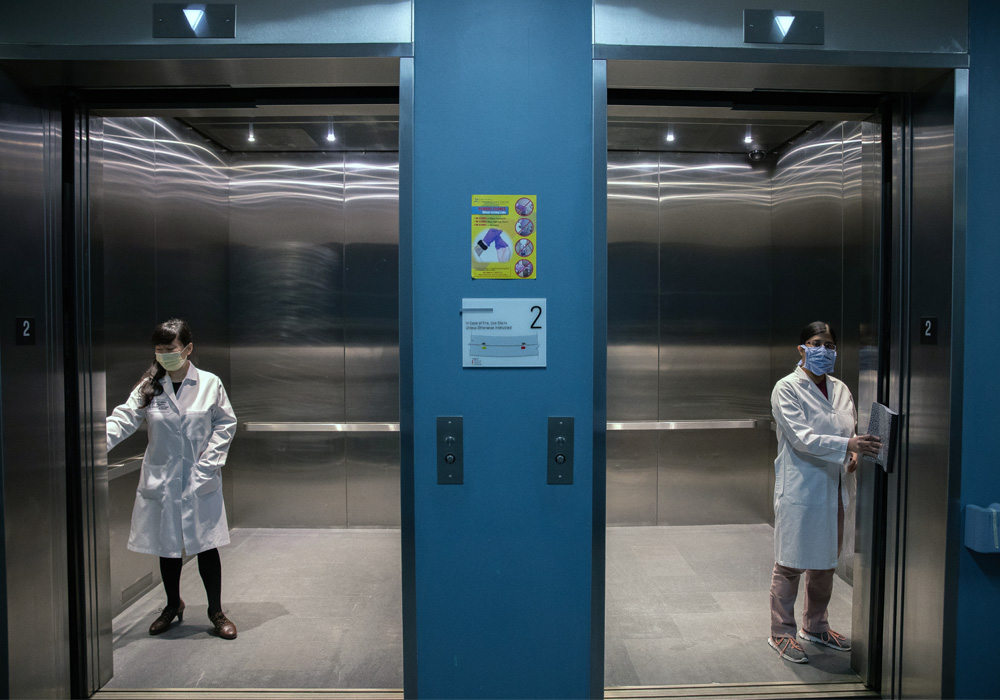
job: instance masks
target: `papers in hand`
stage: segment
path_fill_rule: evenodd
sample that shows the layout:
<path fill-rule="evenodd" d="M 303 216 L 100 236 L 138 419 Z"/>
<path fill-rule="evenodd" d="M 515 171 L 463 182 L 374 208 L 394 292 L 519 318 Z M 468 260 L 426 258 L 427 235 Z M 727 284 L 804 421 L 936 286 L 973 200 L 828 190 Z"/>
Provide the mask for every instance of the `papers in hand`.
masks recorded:
<path fill-rule="evenodd" d="M 891 471 L 895 455 L 895 448 L 898 420 L 898 414 L 882 404 L 873 401 L 867 433 L 879 437 L 881 441 L 881 450 L 877 456 L 863 455 L 862 459 L 868 462 L 873 462 L 881 466 L 886 473 Z"/>

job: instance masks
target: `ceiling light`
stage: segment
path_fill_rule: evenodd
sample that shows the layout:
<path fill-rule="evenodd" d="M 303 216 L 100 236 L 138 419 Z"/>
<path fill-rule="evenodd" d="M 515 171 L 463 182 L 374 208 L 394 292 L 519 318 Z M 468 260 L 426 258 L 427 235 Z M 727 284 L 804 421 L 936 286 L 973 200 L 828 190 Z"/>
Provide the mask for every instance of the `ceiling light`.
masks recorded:
<path fill-rule="evenodd" d="M 326 138 L 327 142 L 332 142 L 336 141 L 336 137 L 334 131 L 332 121 L 328 125 L 328 132 Z"/>
<path fill-rule="evenodd" d="M 249 126 L 248 138 L 247 136 L 248 143 L 249 142 L 255 142 L 255 138 L 253 125 L 252 122 Z"/>
<path fill-rule="evenodd" d="M 668 133 L 666 136 L 666 141 L 668 142 L 672 142 L 676 139 L 673 133 Z"/>

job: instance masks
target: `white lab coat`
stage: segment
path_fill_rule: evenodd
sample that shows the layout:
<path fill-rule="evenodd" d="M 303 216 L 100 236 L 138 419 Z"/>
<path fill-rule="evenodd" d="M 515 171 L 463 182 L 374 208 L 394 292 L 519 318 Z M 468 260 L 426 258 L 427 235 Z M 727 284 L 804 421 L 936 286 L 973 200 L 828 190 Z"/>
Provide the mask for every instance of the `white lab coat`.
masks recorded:
<path fill-rule="evenodd" d="M 827 374 L 828 400 L 800 366 L 795 371 L 777 382 L 771 395 L 772 413 L 777 424 L 778 453 L 775 463 L 775 561 L 783 566 L 799 569 L 831 569 L 836 567 L 838 557 L 837 508 L 845 508 L 840 484 L 847 462 L 848 441 L 855 434 L 856 414 L 852 396 L 844 383 Z"/>
<path fill-rule="evenodd" d="M 229 543 L 228 525 L 222 496 L 220 472 L 236 429 L 237 420 L 219 377 L 190 365 L 177 396 L 168 374 L 160 380 L 164 390 L 145 408 L 140 408 L 140 386 L 134 390 L 126 403 L 117 407 L 107 419 L 107 446 L 109 450 L 134 432 L 146 419 L 149 435 L 133 511 L 128 548 L 133 551 L 174 558 L 206 551 Z"/>

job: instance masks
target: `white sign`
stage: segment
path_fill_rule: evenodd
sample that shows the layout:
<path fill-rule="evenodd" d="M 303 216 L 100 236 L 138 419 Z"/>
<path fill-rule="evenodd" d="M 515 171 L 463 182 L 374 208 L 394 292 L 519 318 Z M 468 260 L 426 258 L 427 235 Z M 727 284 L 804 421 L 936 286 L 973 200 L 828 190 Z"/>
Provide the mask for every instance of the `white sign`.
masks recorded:
<path fill-rule="evenodd" d="M 546 300 L 542 298 L 467 298 L 462 300 L 463 354 L 463 367 L 546 367 Z"/>

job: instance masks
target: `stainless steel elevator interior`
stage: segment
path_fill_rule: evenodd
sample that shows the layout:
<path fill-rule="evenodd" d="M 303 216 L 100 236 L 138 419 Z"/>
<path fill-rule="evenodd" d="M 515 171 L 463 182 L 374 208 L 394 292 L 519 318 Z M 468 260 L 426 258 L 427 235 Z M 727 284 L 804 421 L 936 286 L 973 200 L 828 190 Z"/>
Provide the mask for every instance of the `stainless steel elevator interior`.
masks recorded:
<path fill-rule="evenodd" d="M 768 648 L 767 587 L 774 558 L 770 548 L 776 439 L 772 426 L 770 395 L 774 382 L 794 369 L 799 328 L 816 319 L 828 320 L 839 332 L 837 377 L 849 384 L 865 426 L 877 372 L 870 335 L 876 319 L 881 176 L 881 125 L 872 111 L 742 111 L 715 107 L 608 104 L 608 348 L 607 521 L 608 527 L 607 686 L 791 681 L 834 682 L 857 679 L 845 655 L 821 673 L 792 673 Z M 839 573 L 846 607 L 831 624 L 850 635 L 854 607 L 854 635 L 867 635 L 867 601 L 849 602 L 854 571 L 855 481 L 853 473 L 844 478 L 851 500 Z M 642 539 L 629 535 L 628 526 L 650 530 Z M 660 588 L 638 608 L 646 587 Z"/>
<path fill-rule="evenodd" d="M 276 555 L 283 549 L 281 533 L 336 529 L 396 529 L 400 528 L 398 410 L 398 110 L 395 104 L 300 108 L 300 114 L 197 116 L 91 116 L 88 171 L 92 229 L 103 248 L 107 411 L 125 400 L 150 358 L 149 336 L 155 323 L 174 316 L 188 319 L 194 332 L 194 363 L 222 377 L 240 423 L 222 479 L 230 529 L 271 532 Z M 111 585 L 115 617 L 160 584 L 157 558 L 130 552 L 125 548 L 146 433 L 141 429 L 109 454 Z M 363 570 L 363 551 L 346 564 Z"/>

